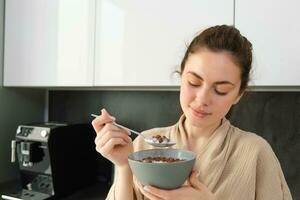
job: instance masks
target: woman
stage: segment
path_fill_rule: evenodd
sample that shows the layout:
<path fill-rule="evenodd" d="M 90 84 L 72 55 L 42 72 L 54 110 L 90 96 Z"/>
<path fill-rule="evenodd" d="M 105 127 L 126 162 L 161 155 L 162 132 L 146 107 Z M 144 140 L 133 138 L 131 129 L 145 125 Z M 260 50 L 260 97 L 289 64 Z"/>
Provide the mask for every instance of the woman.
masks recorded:
<path fill-rule="evenodd" d="M 103 110 L 101 115 L 95 119 L 92 123 L 97 135 L 95 142 L 97 151 L 114 163 L 116 171 L 115 181 L 106 199 L 125 200 L 129 199 L 174 200 L 242 200 L 272 200 L 288 200 L 292 198 L 279 163 L 269 144 L 262 138 L 252 133 L 243 131 L 231 125 L 225 117 L 231 107 L 239 101 L 247 87 L 252 60 L 252 44 L 233 26 L 222 25 L 208 28 L 193 39 L 186 52 L 181 64 L 181 75 L 180 102 L 183 113 L 177 124 L 169 127 L 152 129 L 144 132 L 145 135 L 150 137 L 157 134 L 164 135 L 177 143 L 175 148 L 186 149 L 198 153 L 193 172 L 186 183 L 181 187 L 173 190 L 163 190 L 149 186 L 142 186 L 133 176 L 128 164 L 127 157 L 131 152 L 152 148 L 138 137 L 133 143 L 125 130 L 118 128 L 110 123 L 115 120 L 107 111 Z"/>

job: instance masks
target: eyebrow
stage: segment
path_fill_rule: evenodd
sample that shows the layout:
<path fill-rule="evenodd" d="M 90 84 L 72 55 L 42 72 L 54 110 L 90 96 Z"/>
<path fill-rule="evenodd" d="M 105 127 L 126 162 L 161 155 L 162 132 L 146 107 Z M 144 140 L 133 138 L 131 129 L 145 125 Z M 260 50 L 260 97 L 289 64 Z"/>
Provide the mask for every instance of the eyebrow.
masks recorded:
<path fill-rule="evenodd" d="M 214 83 L 218 85 L 223 84 L 229 84 L 233 86 L 235 85 L 229 81 L 218 81 Z M 187 73 L 191 74 L 195 76 L 199 79 L 203 81 L 204 79 L 199 75 L 194 72 L 188 71 Z"/>

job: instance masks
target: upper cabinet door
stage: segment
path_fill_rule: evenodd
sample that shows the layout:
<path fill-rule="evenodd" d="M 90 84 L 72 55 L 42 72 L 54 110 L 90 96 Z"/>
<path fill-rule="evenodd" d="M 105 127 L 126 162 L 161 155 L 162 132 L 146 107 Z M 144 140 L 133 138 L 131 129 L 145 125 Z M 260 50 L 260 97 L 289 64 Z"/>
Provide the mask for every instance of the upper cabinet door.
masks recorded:
<path fill-rule="evenodd" d="M 4 82 L 4 86 L 93 86 L 93 66 L 94 50 L 95 0 L 27 0 L 25 1 L 13 0 L 6 1 L 5 20 Z"/>
<path fill-rule="evenodd" d="M 179 85 L 179 79 L 174 72 L 178 70 L 187 45 L 196 34 L 200 31 L 212 25 L 223 24 L 233 25 L 233 0 L 190 0 L 186 1 L 178 0 L 153 0 L 149 1 L 133 0 L 97 0 L 96 21 L 96 40 L 95 63 L 95 86 L 175 86 Z"/>
<path fill-rule="evenodd" d="M 295 86 L 300 85 L 300 60 L 299 51 L 300 41 L 299 37 L 300 33 L 300 25 L 299 20 L 300 16 L 299 12 L 300 2 L 297 0 L 292 0 L 285 2 L 278 0 L 266 0 L 262 1 L 258 0 L 236 0 L 236 12 L 235 17 L 236 27 L 253 43 L 254 57 L 254 62 L 253 66 L 254 70 L 252 85 L 265 86 Z"/>

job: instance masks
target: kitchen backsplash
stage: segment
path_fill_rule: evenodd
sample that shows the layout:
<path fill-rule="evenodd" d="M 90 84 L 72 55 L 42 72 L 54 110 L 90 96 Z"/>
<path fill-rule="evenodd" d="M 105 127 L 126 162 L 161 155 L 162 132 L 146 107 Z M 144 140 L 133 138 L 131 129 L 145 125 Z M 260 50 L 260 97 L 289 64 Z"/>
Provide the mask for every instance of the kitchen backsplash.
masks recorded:
<path fill-rule="evenodd" d="M 49 120 L 71 123 L 92 122 L 91 113 L 99 114 L 102 108 L 106 108 L 110 113 L 116 117 L 119 123 L 140 131 L 155 127 L 168 126 L 176 123 L 182 112 L 179 103 L 179 91 L 62 91 L 49 91 Z M 295 198 L 300 196 L 300 161 L 298 157 L 300 150 L 300 92 L 248 92 L 233 109 L 228 117 L 233 124 L 244 130 L 254 132 L 263 137 L 270 143 L 279 160 L 292 193 Z"/>

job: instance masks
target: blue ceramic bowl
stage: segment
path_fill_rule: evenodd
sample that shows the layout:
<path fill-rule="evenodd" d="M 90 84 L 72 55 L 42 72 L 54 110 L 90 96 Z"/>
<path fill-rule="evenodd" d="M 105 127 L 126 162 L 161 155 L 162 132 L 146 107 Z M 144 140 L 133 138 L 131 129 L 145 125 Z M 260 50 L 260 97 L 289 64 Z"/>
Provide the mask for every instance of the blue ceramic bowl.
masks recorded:
<path fill-rule="evenodd" d="M 129 164 L 133 174 L 141 184 L 145 185 L 149 185 L 164 189 L 174 189 L 180 187 L 185 181 L 189 176 L 193 168 L 195 161 L 196 157 L 195 153 L 190 151 L 178 149 L 151 149 L 149 150 L 144 150 L 136 152 L 130 154 L 128 158 Z M 168 163 L 163 162 L 155 163 L 151 163 L 141 162 L 142 159 L 148 157 L 159 157 L 176 158 L 184 161 L 179 161 Z"/>

